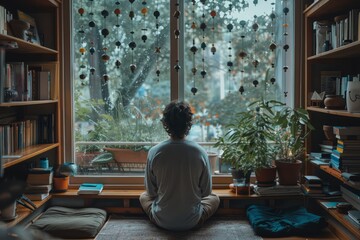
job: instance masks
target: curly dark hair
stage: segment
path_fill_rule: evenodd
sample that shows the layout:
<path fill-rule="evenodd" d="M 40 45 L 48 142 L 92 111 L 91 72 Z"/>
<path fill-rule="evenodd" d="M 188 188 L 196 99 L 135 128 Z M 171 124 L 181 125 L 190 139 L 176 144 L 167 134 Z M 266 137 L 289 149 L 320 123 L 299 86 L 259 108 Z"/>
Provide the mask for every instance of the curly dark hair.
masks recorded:
<path fill-rule="evenodd" d="M 192 124 L 192 118 L 193 114 L 190 107 L 188 103 L 182 102 L 171 102 L 165 107 L 161 121 L 165 130 L 168 134 L 170 137 L 179 138 L 184 138 L 189 132 L 191 128 Z"/>

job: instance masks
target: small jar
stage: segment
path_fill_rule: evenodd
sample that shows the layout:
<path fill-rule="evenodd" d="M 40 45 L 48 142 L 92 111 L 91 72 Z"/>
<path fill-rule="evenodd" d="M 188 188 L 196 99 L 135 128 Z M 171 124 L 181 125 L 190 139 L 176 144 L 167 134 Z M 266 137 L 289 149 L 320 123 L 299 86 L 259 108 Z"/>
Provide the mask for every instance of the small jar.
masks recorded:
<path fill-rule="evenodd" d="M 324 100 L 324 104 L 326 109 L 334 109 L 341 110 L 345 109 L 345 101 L 342 95 L 326 95 Z"/>

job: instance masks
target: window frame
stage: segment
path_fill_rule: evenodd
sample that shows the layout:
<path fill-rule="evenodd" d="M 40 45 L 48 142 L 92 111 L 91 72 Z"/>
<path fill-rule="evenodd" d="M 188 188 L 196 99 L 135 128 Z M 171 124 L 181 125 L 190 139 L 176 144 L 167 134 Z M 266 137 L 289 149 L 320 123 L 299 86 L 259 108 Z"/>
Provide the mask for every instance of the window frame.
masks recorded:
<path fill-rule="evenodd" d="M 73 70 L 71 60 L 73 59 L 72 44 L 72 36 L 71 32 L 72 26 L 72 0 L 63 1 L 61 16 L 61 30 L 62 34 L 61 57 L 62 100 L 59 104 L 63 110 L 62 120 L 61 137 L 60 151 L 62 156 L 61 163 L 66 162 L 65 159 L 69 159 L 73 162 L 73 154 L 74 150 L 73 141 L 74 137 L 73 130 L 74 129 L 72 108 L 73 104 L 73 96 L 72 92 L 73 86 L 72 72 Z M 304 83 L 303 79 L 304 61 L 304 52 L 300 50 L 304 48 L 304 31 L 303 20 L 304 0 L 294 1 L 294 8 L 293 45 L 301 47 L 294 47 L 294 60 L 294 68 L 290 75 L 290 79 L 293 79 L 290 84 L 290 91 L 286 101 L 288 105 L 295 107 L 304 107 Z M 109 185 L 116 189 L 144 189 L 144 176 L 112 176 L 91 175 L 87 176 L 75 176 L 71 178 L 71 185 L 77 185 L 86 182 L 98 182 L 100 177 L 102 183 Z M 171 71 L 170 79 L 170 94 L 171 100 L 184 100 L 184 81 L 181 80 L 184 78 L 183 68 L 178 73 L 175 71 Z M 170 67 L 175 65 L 178 58 L 181 62 L 179 63 L 184 66 L 184 62 L 183 54 L 185 50 L 184 41 L 170 41 Z M 232 181 L 231 176 L 225 175 L 212 175 L 213 184 L 213 188 L 228 188 L 228 184 Z M 177 27 L 176 18 L 170 17 L 170 31 L 173 32 Z M 174 12 L 176 8 L 175 4 L 178 0 L 170 0 L 170 12 Z M 180 32 L 184 32 L 184 23 L 180 21 L 179 28 Z M 180 3 L 180 11 L 183 12 L 184 5 Z"/>

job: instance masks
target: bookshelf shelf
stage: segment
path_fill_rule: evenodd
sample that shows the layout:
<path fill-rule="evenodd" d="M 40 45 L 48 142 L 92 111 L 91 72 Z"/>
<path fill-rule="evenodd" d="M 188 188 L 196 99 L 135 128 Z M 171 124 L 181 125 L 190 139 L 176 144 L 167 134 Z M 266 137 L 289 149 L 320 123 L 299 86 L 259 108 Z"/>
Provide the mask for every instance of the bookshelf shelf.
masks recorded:
<path fill-rule="evenodd" d="M 303 13 L 309 18 L 313 18 L 315 17 L 319 19 L 319 18 L 323 18 L 329 15 L 338 14 L 336 13 L 342 12 L 344 6 L 346 5 L 354 7 L 360 7 L 360 2 L 357 0 L 343 0 L 339 1 L 327 0 L 320 0 L 316 2 L 315 2 L 305 9 Z"/>
<path fill-rule="evenodd" d="M 25 106 L 38 105 L 45 104 L 58 103 L 58 100 L 38 100 L 34 101 L 20 101 L 14 102 L 16 101 L 4 103 L 0 103 L 0 107 L 8 107 Z"/>
<path fill-rule="evenodd" d="M 21 53 L 26 54 L 30 53 L 39 54 L 58 54 L 58 51 L 42 46 L 37 44 L 31 43 L 13 36 L 8 35 L 0 34 L 0 40 L 3 41 L 13 41 L 17 42 L 18 46 L 18 48 L 14 49 L 9 49 L 8 52 L 11 53 Z"/>
<path fill-rule="evenodd" d="M 360 230 L 357 228 L 352 224 L 345 218 L 346 214 L 339 213 L 336 209 L 328 209 L 321 204 L 320 205 L 320 200 L 318 200 L 319 205 L 335 219 L 348 229 L 357 239 L 360 239 Z"/>
<path fill-rule="evenodd" d="M 314 61 L 328 59 L 337 59 L 348 58 L 357 57 L 360 50 L 360 41 L 356 41 L 346 45 L 338 47 L 334 49 L 315 55 L 308 57 L 309 62 L 310 61 Z"/>
<path fill-rule="evenodd" d="M 345 110 L 332 110 L 323 108 L 315 107 L 307 107 L 307 109 L 308 111 L 317 112 L 328 114 L 339 116 L 350 117 L 356 118 L 360 118 L 360 113 L 352 113 L 348 112 Z"/>
<path fill-rule="evenodd" d="M 59 147 L 60 145 L 59 143 L 55 143 L 53 144 L 41 144 L 28 147 L 25 148 L 13 153 L 14 156 L 20 156 L 22 157 L 14 158 L 4 158 L 2 159 L 4 168 L 10 167 L 17 164 L 27 160 L 40 154 L 48 151 L 55 148 Z"/>

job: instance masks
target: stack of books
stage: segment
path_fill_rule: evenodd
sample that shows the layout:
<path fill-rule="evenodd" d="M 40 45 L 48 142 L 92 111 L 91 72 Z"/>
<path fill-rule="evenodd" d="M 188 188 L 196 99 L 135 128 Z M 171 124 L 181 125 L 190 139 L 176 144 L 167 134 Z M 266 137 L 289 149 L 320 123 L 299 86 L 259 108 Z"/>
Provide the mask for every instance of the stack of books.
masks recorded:
<path fill-rule="evenodd" d="M 310 196 L 313 197 L 321 197 L 325 196 L 325 193 L 323 191 L 323 183 L 321 179 L 319 177 L 310 175 L 305 175 L 304 178 L 304 184 L 302 184 L 302 189 L 305 194 Z"/>
<path fill-rule="evenodd" d="M 49 196 L 49 192 L 51 191 L 52 187 L 53 175 L 53 171 L 52 167 L 48 167 L 50 168 L 34 168 L 30 169 L 27 178 L 27 186 L 25 190 L 25 195 L 31 200 L 42 200 Z"/>
<path fill-rule="evenodd" d="M 343 172 L 356 173 L 360 173 L 360 126 L 347 126 L 349 127 L 341 126 L 334 126 L 333 129 L 337 139 L 336 149 L 333 150 L 331 154 L 331 166 L 334 168 Z"/>
<path fill-rule="evenodd" d="M 254 192 L 259 195 L 264 196 L 273 196 L 292 195 L 303 195 L 300 185 L 292 185 L 286 186 L 288 185 L 281 185 L 277 184 L 274 186 L 262 187 L 255 185 L 254 188 Z"/>

